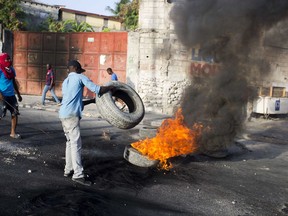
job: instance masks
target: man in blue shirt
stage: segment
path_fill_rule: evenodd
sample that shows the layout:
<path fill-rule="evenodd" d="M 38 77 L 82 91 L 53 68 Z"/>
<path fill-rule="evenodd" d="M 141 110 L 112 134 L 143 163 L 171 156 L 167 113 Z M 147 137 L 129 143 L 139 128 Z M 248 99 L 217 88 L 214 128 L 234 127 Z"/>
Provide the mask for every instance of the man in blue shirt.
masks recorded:
<path fill-rule="evenodd" d="M 83 89 L 85 85 L 90 91 L 95 93 L 99 96 L 113 89 L 113 86 L 99 86 L 95 84 L 87 77 L 81 73 L 86 71 L 84 70 L 79 62 L 74 60 L 68 62 L 67 70 L 68 74 L 67 78 L 63 81 L 62 88 L 62 96 L 63 96 L 59 113 L 59 117 L 61 121 L 64 132 L 67 140 L 66 142 L 65 161 L 64 176 L 67 177 L 72 176 L 72 180 L 76 182 L 90 187 L 93 183 L 86 179 L 83 172 L 83 168 L 81 158 L 81 154 L 82 142 L 80 132 L 80 120 L 82 116 L 82 111 L 84 107 L 83 102 Z"/>
<path fill-rule="evenodd" d="M 17 93 L 18 99 L 21 103 L 22 99 L 22 98 L 19 91 L 18 86 L 15 79 L 16 75 L 16 73 L 13 67 L 12 66 L 12 62 L 10 56 L 6 53 L 1 53 L 0 56 L 0 93 L 4 99 L 5 106 L 4 113 L 5 116 L 7 108 L 10 111 L 11 115 L 11 130 L 10 137 L 17 139 L 21 138 L 20 134 L 16 134 L 16 129 L 18 121 L 18 117 L 19 113 L 18 108 L 18 103 L 15 95 L 15 91 Z"/>
<path fill-rule="evenodd" d="M 123 111 L 125 109 L 126 105 L 121 99 L 117 98 L 114 97 L 115 102 L 117 102 L 116 104 L 117 108 L 118 106 L 120 110 Z M 112 69 L 113 68 L 107 68 L 106 72 L 107 70 L 107 72 L 111 77 L 111 81 L 118 81 L 118 77 L 117 76 Z M 119 105 L 119 107 L 117 103 L 121 104 Z"/>
<path fill-rule="evenodd" d="M 107 68 L 106 72 L 107 70 L 107 72 L 111 77 L 111 81 L 118 81 L 118 79 L 117 75 L 113 72 L 112 68 Z"/>

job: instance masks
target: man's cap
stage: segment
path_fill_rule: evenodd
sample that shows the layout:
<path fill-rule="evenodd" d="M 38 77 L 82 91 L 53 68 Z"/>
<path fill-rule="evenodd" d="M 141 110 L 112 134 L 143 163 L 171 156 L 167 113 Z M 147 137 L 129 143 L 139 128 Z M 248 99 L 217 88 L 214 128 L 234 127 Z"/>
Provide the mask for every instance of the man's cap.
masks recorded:
<path fill-rule="evenodd" d="M 67 66 L 70 67 L 68 66 L 72 66 L 78 69 L 77 70 L 76 72 L 80 72 L 81 73 L 86 71 L 86 70 L 82 68 L 81 64 L 76 60 L 71 60 L 69 61 Z"/>

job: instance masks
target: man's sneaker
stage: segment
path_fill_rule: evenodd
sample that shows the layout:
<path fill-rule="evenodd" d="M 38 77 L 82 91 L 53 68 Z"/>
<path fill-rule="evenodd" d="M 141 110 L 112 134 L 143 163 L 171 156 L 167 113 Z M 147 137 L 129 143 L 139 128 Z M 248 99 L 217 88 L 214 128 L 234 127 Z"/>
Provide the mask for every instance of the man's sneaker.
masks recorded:
<path fill-rule="evenodd" d="M 72 177 L 73 173 L 74 173 L 73 170 L 68 173 L 64 173 L 64 177 Z"/>
<path fill-rule="evenodd" d="M 86 186 L 91 186 L 92 184 L 92 182 L 88 180 L 87 180 L 83 177 L 81 178 L 72 178 L 73 181 Z"/>

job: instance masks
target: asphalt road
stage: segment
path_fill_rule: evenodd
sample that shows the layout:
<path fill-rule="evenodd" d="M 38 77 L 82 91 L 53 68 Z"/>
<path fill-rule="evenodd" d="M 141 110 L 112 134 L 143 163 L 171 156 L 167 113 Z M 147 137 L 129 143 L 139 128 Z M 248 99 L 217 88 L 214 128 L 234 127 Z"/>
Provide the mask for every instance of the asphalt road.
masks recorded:
<path fill-rule="evenodd" d="M 94 183 L 90 188 L 74 183 L 68 178 L 63 178 L 65 139 L 61 125 L 56 112 L 51 112 L 22 108 L 19 120 L 18 132 L 22 134 L 23 140 L 12 140 L 9 136 L 10 122 L 8 116 L 0 121 L 0 186 L 1 190 L 0 201 L 0 215 L 72 215 L 159 216 L 197 215 L 246 216 L 256 216 L 288 215 L 288 144 L 287 139 L 288 123 L 286 119 L 275 120 L 253 119 L 247 125 L 247 129 L 244 136 L 236 140 L 235 144 L 229 150 L 230 154 L 227 158 L 217 159 L 208 157 L 204 155 L 191 155 L 171 159 L 174 168 L 169 171 L 137 167 L 127 162 L 123 157 L 123 152 L 126 146 L 139 139 L 138 132 L 143 123 L 130 130 L 121 130 L 111 126 L 103 119 L 84 117 L 81 121 L 81 130 L 83 142 L 83 162 L 85 171 Z M 104 131 L 109 136 L 103 136 Z"/>

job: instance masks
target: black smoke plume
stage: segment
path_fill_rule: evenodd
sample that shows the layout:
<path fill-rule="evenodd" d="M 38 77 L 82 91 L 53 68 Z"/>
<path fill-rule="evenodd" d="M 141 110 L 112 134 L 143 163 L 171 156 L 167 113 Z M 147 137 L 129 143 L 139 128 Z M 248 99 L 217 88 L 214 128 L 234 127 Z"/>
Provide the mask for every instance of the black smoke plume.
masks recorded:
<path fill-rule="evenodd" d="M 265 61 L 265 56 L 263 56 L 263 46 L 264 32 L 271 28 L 280 21 L 287 18 L 288 14 L 288 0 L 283 0 L 179 0 L 174 1 L 170 16 L 174 24 L 176 33 L 180 41 L 186 46 L 188 50 L 196 46 L 200 46 L 203 57 L 212 56 L 215 62 L 218 66 L 218 70 L 216 74 L 204 77 L 192 77 L 192 84 L 186 89 L 182 99 L 181 105 L 186 124 L 190 127 L 195 123 L 202 123 L 205 129 L 199 141 L 201 151 L 216 151 L 227 147 L 233 143 L 235 136 L 242 130 L 246 116 L 246 108 L 247 102 L 253 100 L 257 95 L 256 87 L 254 83 L 261 79 L 270 72 L 269 63 Z"/>

